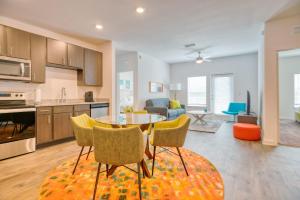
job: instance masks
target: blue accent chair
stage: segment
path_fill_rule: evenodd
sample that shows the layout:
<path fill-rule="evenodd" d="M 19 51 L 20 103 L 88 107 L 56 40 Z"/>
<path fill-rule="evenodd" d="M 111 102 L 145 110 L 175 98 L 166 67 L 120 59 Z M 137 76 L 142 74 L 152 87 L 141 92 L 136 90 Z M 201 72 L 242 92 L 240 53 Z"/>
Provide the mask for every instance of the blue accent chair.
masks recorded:
<path fill-rule="evenodd" d="M 229 105 L 229 107 L 227 111 L 223 111 L 221 112 L 225 114 L 232 115 L 234 117 L 234 121 L 236 117 L 239 113 L 244 112 L 246 112 L 246 103 L 235 102 L 231 102 Z"/>

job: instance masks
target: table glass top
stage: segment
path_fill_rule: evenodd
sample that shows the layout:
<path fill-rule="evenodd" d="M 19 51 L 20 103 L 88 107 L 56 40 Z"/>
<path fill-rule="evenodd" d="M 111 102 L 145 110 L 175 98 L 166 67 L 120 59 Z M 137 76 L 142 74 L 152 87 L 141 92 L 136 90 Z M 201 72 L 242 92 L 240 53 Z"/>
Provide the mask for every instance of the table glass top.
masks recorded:
<path fill-rule="evenodd" d="M 150 124 L 166 120 L 166 117 L 161 115 L 155 114 L 137 114 L 130 113 L 126 114 L 121 114 L 110 116 L 106 116 L 94 119 L 96 120 L 96 121 L 107 124 L 118 125 L 135 125 Z"/>

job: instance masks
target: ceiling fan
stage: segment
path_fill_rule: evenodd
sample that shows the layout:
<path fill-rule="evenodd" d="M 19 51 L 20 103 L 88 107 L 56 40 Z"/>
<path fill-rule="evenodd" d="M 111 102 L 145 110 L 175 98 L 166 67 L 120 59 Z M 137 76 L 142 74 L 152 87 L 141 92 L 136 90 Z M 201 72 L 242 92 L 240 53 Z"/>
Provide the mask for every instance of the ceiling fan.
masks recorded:
<path fill-rule="evenodd" d="M 197 49 L 193 50 L 186 54 L 189 56 L 194 59 L 195 59 L 195 63 L 197 64 L 201 64 L 205 62 L 211 62 L 212 60 L 207 57 L 203 55 L 203 51 L 204 51 L 210 47 L 211 46 L 207 46 L 207 47 L 199 49 Z"/>
<path fill-rule="evenodd" d="M 207 58 L 208 57 L 203 57 L 201 51 L 197 52 L 198 54 L 198 55 L 195 61 L 196 64 L 202 64 L 204 62 L 209 62 L 213 61 Z"/>

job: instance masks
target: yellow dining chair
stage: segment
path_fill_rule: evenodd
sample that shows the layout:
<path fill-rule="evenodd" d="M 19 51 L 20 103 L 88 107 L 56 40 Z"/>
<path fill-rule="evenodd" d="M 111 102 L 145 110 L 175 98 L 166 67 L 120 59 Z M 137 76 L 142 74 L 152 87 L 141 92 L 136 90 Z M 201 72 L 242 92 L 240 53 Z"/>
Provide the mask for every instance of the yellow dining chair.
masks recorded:
<path fill-rule="evenodd" d="M 93 130 L 93 134 L 94 150 L 95 159 L 98 163 L 98 167 L 95 184 L 94 190 L 93 199 L 95 199 L 101 164 L 107 164 L 115 166 L 121 166 L 129 164 L 136 163 L 137 165 L 138 182 L 139 188 L 139 196 L 141 200 L 141 186 L 140 165 L 143 160 L 144 150 L 143 135 L 139 127 L 135 127 L 116 129 L 109 129 L 95 126 Z"/>
<path fill-rule="evenodd" d="M 180 116 L 176 119 L 171 121 L 157 122 L 159 123 L 154 124 L 154 128 L 152 132 L 151 137 L 150 143 L 154 146 L 153 154 L 152 171 L 152 177 L 154 173 L 155 158 L 156 150 L 157 145 L 158 146 L 163 148 L 166 150 L 171 151 L 163 147 L 175 147 L 177 150 L 178 154 L 177 154 L 180 158 L 186 172 L 187 176 L 189 175 L 185 164 L 179 148 L 183 146 L 185 141 L 186 136 L 190 122 L 190 118 L 186 115 L 185 114 Z"/>
<path fill-rule="evenodd" d="M 111 128 L 111 125 L 104 124 L 97 122 L 86 114 L 82 114 L 82 115 L 75 117 L 71 117 L 72 128 L 73 128 L 74 133 L 78 146 L 82 147 L 78 157 L 77 161 L 73 170 L 73 175 L 75 172 L 81 156 L 84 149 L 84 147 L 89 146 L 89 150 L 86 159 L 88 159 L 90 153 L 93 145 L 93 138 L 92 134 L 94 125 L 95 126 L 99 126 L 104 127 Z"/>

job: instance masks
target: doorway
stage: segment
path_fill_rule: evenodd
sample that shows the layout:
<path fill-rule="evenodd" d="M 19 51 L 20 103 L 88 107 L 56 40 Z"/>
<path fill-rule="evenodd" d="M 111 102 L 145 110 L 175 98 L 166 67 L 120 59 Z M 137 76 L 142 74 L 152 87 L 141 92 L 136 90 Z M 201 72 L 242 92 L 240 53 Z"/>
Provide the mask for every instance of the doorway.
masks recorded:
<path fill-rule="evenodd" d="M 300 147 L 300 49 L 294 49 L 296 50 L 280 51 L 278 54 L 278 67 L 279 89 L 279 122 L 280 132 L 279 143 L 282 145 L 293 146 Z"/>
<path fill-rule="evenodd" d="M 133 106 L 134 102 L 134 72 L 132 71 L 128 71 L 124 72 L 119 72 L 118 75 L 118 87 L 117 85 L 119 92 L 119 107 L 120 111 L 123 111 L 126 106 Z"/>
<path fill-rule="evenodd" d="M 221 75 L 213 75 L 212 78 L 212 84 L 211 82 L 212 88 L 212 96 L 211 94 L 212 109 L 213 113 L 218 114 L 222 114 L 222 111 L 227 110 L 229 105 L 229 103 L 233 101 L 233 93 L 234 95 L 233 86 L 233 74 L 223 74 Z"/>

